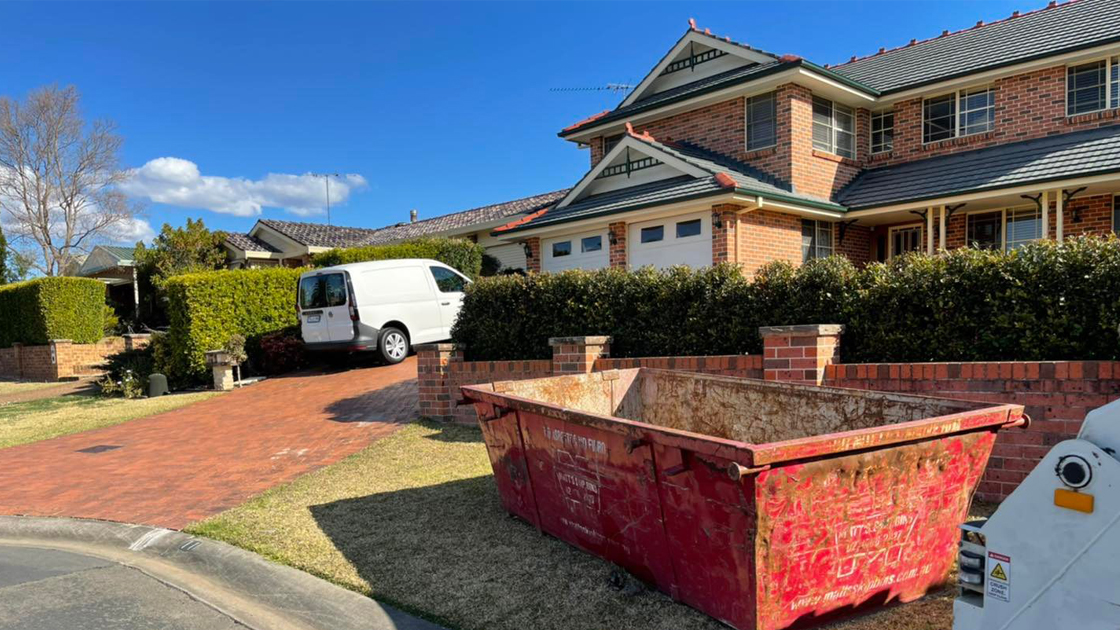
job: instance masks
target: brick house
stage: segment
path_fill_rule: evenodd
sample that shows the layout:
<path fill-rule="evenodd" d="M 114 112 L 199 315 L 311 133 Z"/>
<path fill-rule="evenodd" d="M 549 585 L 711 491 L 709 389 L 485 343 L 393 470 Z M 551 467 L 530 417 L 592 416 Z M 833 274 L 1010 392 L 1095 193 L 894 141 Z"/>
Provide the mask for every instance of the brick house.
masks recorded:
<path fill-rule="evenodd" d="M 247 234 L 229 233 L 222 244 L 228 253 L 230 268 L 246 268 L 284 265 L 296 267 L 308 264 L 312 255 L 332 249 L 388 244 L 419 237 L 449 237 L 470 239 L 484 246 L 488 254 L 497 258 L 503 268 L 527 268 L 524 247 L 517 244 L 500 241 L 491 235 L 491 231 L 518 217 L 525 216 L 553 203 L 567 193 L 565 189 L 420 220 L 413 210 L 409 221 L 380 228 L 361 228 L 269 219 L 260 219 Z"/>
<path fill-rule="evenodd" d="M 493 234 L 506 242 L 523 244 L 531 270 L 736 263 L 748 274 L 773 259 L 795 263 L 839 252 L 857 263 L 886 259 L 904 252 L 972 246 L 1010 250 L 1032 240 L 1113 231 L 1120 181 L 1120 4 L 1116 0 L 1077 0 L 975 26 L 835 65 L 820 65 L 795 55 L 774 55 L 691 26 L 620 105 L 562 129 L 558 136 L 589 149 L 591 168 L 557 204 L 500 227 Z"/>

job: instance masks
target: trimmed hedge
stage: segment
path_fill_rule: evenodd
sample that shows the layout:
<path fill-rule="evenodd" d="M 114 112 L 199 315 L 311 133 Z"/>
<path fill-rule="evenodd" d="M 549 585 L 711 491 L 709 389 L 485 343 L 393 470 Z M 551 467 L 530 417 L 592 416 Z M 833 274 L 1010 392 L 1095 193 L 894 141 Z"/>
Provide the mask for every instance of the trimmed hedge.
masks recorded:
<path fill-rule="evenodd" d="M 762 349 L 757 327 L 767 325 L 837 323 L 847 325 L 840 351 L 847 362 L 1041 360 L 1111 360 L 1120 358 L 1120 242 L 1116 238 L 1080 237 L 1062 243 L 1039 242 L 1010 253 L 960 249 L 935 257 L 911 255 L 858 269 L 843 257 L 812 261 L 797 268 L 785 263 L 770 264 L 749 281 L 730 265 L 698 270 L 579 271 L 484 278 L 471 285 L 452 335 L 472 360 L 549 358 L 548 337 L 578 335 L 611 335 L 613 357 L 757 353 Z"/>
<path fill-rule="evenodd" d="M 223 348 L 232 334 L 241 334 L 253 345 L 265 334 L 296 325 L 295 300 L 298 278 L 303 269 L 279 268 L 264 268 L 244 270 L 227 270 L 179 275 L 167 279 L 165 285 L 171 327 L 155 352 L 156 368 L 177 385 L 206 380 L 205 351 Z"/>
<path fill-rule="evenodd" d="M 468 277 L 473 279 L 480 276 L 484 252 L 484 248 L 476 243 L 463 239 L 433 238 L 420 238 L 396 244 L 361 247 L 346 249 L 334 249 L 314 255 L 311 263 L 317 267 L 331 266 L 349 263 L 393 259 L 412 258 L 434 259 L 458 270 Z"/>
<path fill-rule="evenodd" d="M 0 347 L 7 347 L 16 342 L 31 345 L 43 345 L 54 339 L 68 339 L 81 344 L 95 343 L 103 337 L 106 292 L 104 283 L 94 279 L 67 277 L 44 277 L 23 282 L 0 286 Z"/>

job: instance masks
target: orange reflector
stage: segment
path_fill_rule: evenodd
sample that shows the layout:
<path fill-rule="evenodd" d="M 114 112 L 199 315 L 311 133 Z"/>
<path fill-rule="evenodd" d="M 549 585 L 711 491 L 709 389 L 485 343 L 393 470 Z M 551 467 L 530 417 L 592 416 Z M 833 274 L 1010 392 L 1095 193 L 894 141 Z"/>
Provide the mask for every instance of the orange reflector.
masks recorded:
<path fill-rule="evenodd" d="M 1092 513 L 1094 510 L 1094 496 L 1092 495 L 1075 492 L 1064 489 L 1056 489 L 1054 496 L 1054 504 L 1059 507 L 1065 508 L 1086 513 Z"/>

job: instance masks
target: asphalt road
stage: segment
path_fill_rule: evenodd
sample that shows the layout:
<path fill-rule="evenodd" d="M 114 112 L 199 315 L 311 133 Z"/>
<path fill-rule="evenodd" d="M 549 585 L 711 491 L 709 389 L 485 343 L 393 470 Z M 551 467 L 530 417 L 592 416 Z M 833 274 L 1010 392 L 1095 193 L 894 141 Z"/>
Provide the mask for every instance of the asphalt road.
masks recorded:
<path fill-rule="evenodd" d="M 65 551 L 24 547 L 0 546 L 0 628 L 7 630 L 132 630 L 155 628 L 163 630 L 225 630 L 245 627 L 206 604 L 137 570 L 109 561 Z"/>

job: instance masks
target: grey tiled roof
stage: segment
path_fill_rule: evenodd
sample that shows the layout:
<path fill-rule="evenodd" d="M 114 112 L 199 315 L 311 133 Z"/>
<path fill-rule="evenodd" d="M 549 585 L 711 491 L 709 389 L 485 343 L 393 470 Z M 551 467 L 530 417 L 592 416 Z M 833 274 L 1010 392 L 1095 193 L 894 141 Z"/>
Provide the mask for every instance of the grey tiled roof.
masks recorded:
<path fill-rule="evenodd" d="M 927 40 L 832 67 L 833 71 L 884 92 L 894 91 L 1033 59 L 1120 40 L 1120 3 L 1116 0 L 1078 0 Z"/>
<path fill-rule="evenodd" d="M 304 245 L 316 247 L 351 247 L 364 244 L 377 230 L 373 229 L 336 226 L 316 223 L 299 222 L 270 219 L 260 219 L 259 222 Z"/>
<path fill-rule="evenodd" d="M 683 142 L 662 143 L 647 137 L 631 135 L 636 140 L 679 159 L 708 173 L 706 177 L 681 176 L 587 196 L 562 208 L 551 209 L 527 222 L 499 231 L 509 233 L 560 223 L 619 213 L 732 191 L 718 182 L 717 175 L 724 174 L 733 179 L 736 189 L 816 206 L 826 206 L 836 211 L 844 211 L 842 207 L 825 200 L 797 193 L 786 183 L 746 164 Z"/>
<path fill-rule="evenodd" d="M 403 223 L 378 230 L 366 244 L 379 244 L 457 230 L 525 213 L 530 213 L 557 202 L 566 195 L 569 189 L 564 189 L 501 203 L 489 205 L 418 221 L 414 223 Z"/>
<path fill-rule="evenodd" d="M 225 238 L 226 242 L 239 249 L 245 251 L 252 251 L 279 252 L 279 250 L 268 243 L 247 234 L 235 233 L 226 233 Z"/>
<path fill-rule="evenodd" d="M 1114 125 L 949 155 L 864 171 L 837 195 L 837 201 L 852 210 L 863 209 L 965 193 L 1120 171 L 1120 126 Z"/>

